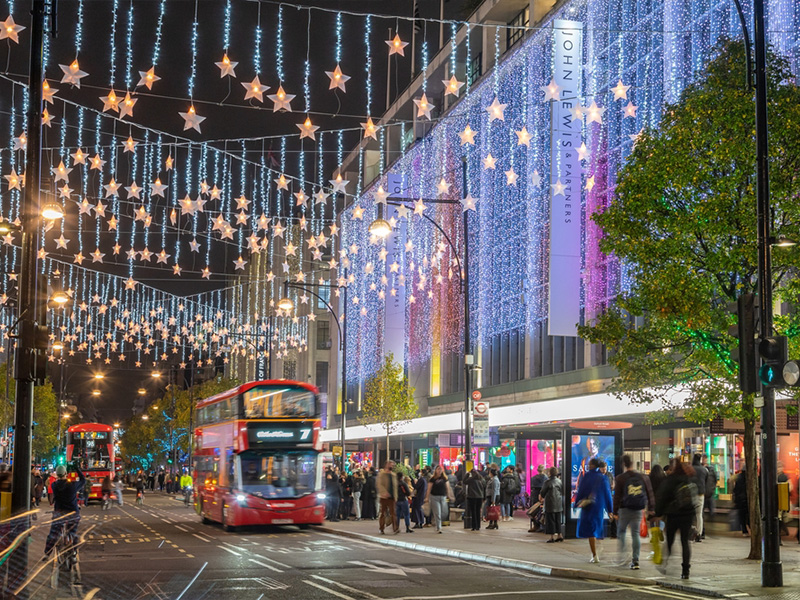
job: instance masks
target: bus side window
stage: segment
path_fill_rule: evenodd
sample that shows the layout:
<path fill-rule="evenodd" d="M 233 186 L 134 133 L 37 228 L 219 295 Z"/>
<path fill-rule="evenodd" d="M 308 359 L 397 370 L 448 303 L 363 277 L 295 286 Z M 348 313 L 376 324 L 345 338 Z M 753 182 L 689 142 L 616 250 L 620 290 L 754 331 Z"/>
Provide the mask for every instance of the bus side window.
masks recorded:
<path fill-rule="evenodd" d="M 226 448 L 226 456 L 227 486 L 233 488 L 237 488 L 237 483 L 235 473 L 235 465 L 234 454 L 232 448 Z"/>

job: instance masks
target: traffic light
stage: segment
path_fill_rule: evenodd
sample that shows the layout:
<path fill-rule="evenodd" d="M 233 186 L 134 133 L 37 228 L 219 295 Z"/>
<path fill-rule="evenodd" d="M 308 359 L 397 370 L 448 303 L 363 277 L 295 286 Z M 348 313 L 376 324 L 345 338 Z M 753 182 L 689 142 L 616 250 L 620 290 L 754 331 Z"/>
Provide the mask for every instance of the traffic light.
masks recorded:
<path fill-rule="evenodd" d="M 762 339 L 759 343 L 759 353 L 763 359 L 763 363 L 759 371 L 759 378 L 763 385 L 774 388 L 781 388 L 787 385 L 783 373 L 788 357 L 788 338 L 784 336 L 776 336 Z"/>
<path fill-rule="evenodd" d="M 760 389 L 760 383 L 758 373 L 758 356 L 756 352 L 756 337 L 758 304 L 754 294 L 744 294 L 738 297 L 737 302 L 729 304 L 729 310 L 737 315 L 737 323 L 729 328 L 728 333 L 738 339 L 738 347 L 731 351 L 731 358 L 739 364 L 739 386 L 741 391 L 748 394 L 758 393 Z"/>

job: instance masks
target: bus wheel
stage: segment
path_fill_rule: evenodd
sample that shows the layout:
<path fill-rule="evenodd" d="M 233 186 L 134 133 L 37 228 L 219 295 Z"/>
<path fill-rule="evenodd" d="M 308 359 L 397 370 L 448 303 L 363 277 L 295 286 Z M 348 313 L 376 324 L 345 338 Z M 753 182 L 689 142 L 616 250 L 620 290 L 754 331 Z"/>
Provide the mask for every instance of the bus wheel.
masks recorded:
<path fill-rule="evenodd" d="M 299 529 L 302 530 L 308 530 L 310 527 L 310 525 L 306 523 L 302 524 L 298 524 Z"/>

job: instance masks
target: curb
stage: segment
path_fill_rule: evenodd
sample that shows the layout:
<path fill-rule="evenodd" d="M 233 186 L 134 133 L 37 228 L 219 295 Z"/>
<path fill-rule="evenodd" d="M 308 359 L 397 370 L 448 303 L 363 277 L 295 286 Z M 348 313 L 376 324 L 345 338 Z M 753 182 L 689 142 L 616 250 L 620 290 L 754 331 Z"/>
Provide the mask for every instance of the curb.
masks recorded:
<path fill-rule="evenodd" d="M 716 598 L 728 598 L 725 594 L 715 591 L 683 584 L 654 580 L 645 580 L 633 577 L 564 567 L 554 567 L 532 562 L 452 549 L 430 546 L 413 542 L 407 542 L 387 537 L 380 537 L 330 528 L 318 525 L 315 530 L 326 533 L 391 546 L 414 550 L 425 553 L 520 570 L 540 575 L 571 579 L 590 580 L 619 583 L 644 587 L 659 587 Z"/>

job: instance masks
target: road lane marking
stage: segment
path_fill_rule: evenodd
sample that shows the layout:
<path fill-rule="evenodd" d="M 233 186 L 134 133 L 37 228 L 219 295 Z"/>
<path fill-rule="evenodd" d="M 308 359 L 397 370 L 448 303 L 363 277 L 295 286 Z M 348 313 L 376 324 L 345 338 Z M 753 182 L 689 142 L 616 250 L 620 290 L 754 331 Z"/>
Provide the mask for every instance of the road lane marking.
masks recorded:
<path fill-rule="evenodd" d="M 182 531 L 186 532 L 190 532 L 191 531 L 179 525 L 175 525 L 176 528 Z"/>
<path fill-rule="evenodd" d="M 198 534 L 193 533 L 192 535 L 197 538 L 203 541 L 204 542 L 209 543 L 212 541 Z"/>
<path fill-rule="evenodd" d="M 218 546 L 218 548 L 228 552 L 238 557 L 239 557 L 243 556 L 238 552 L 234 552 L 236 551 L 230 549 L 223 546 Z"/>
<path fill-rule="evenodd" d="M 465 598 L 494 597 L 499 596 L 528 595 L 551 594 L 582 594 L 589 593 L 593 594 L 608 593 L 623 591 L 625 588 L 602 588 L 579 590 L 572 589 L 558 590 L 546 589 L 507 591 L 491 591 L 474 593 L 432 596 L 408 596 L 396 597 L 386 600 L 451 600 Z"/>
<path fill-rule="evenodd" d="M 249 558 L 250 561 L 258 565 L 269 569 L 275 572 L 283 573 L 284 571 L 266 563 L 257 560 L 252 558 Z"/>
<path fill-rule="evenodd" d="M 302 581 L 307 584 L 317 588 L 329 594 L 336 596 L 345 600 L 356 600 L 356 598 L 349 596 L 328 588 L 315 582 L 307 580 Z"/>
<path fill-rule="evenodd" d="M 312 578 L 314 578 L 336 586 L 349 592 L 363 595 L 370 599 L 375 600 L 380 600 L 380 597 L 371 593 L 351 587 L 343 583 L 338 582 L 334 580 L 318 575 L 312 575 Z"/>
<path fill-rule="evenodd" d="M 274 563 L 275 564 L 286 569 L 291 569 L 292 567 L 283 563 L 279 562 L 267 557 L 254 553 L 252 553 L 252 555 L 263 560 Z"/>

